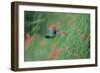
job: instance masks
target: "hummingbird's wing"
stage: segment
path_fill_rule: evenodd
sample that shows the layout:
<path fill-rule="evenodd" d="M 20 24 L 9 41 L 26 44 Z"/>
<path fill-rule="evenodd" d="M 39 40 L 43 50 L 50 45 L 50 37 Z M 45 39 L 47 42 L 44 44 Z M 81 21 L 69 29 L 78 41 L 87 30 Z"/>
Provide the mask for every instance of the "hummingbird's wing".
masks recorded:
<path fill-rule="evenodd" d="M 49 28 L 47 31 L 46 38 L 54 38 L 55 36 L 54 31 L 53 30 Z"/>

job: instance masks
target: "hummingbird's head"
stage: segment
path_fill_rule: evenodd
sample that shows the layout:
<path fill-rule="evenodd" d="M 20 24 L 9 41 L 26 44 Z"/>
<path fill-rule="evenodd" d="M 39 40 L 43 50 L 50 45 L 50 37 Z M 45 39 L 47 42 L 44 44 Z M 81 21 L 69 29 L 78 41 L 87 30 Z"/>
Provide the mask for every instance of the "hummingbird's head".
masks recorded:
<path fill-rule="evenodd" d="M 54 30 L 58 31 L 59 27 L 60 26 L 56 23 L 52 23 L 54 24 L 49 24 L 48 27 L 49 28 L 53 30 Z"/>

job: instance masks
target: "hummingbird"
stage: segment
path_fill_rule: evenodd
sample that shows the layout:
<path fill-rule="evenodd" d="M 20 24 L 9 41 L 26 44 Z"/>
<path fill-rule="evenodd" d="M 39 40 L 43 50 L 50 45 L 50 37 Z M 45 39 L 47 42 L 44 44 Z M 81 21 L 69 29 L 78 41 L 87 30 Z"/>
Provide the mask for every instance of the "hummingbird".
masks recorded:
<path fill-rule="evenodd" d="M 56 25 L 57 24 L 50 24 L 49 26 L 48 24 L 47 31 L 47 35 L 44 37 L 49 38 L 55 38 L 59 33 L 58 29 Z"/>
<path fill-rule="evenodd" d="M 58 35 L 61 34 L 62 36 L 66 35 L 66 32 L 61 32 L 59 29 L 57 24 L 50 24 L 49 26 L 48 24 L 47 31 L 47 35 L 44 37 L 49 38 L 54 38 Z"/>

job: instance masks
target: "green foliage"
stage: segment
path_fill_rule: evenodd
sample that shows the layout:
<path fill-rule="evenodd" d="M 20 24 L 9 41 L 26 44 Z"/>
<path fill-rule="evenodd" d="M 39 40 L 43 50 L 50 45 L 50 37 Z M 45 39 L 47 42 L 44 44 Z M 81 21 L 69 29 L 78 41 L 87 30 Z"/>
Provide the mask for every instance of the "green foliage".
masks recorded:
<path fill-rule="evenodd" d="M 32 35 L 30 36 L 35 36 L 33 35 L 38 34 L 38 38 L 33 38 L 33 39 L 32 43 L 28 46 L 26 51 L 25 52 L 25 61 L 33 61 L 48 60 L 48 56 L 51 51 L 52 51 L 52 47 L 50 47 L 54 44 L 57 44 L 57 48 L 58 47 L 62 50 L 60 54 L 56 59 L 60 60 L 67 59 L 79 59 L 90 58 L 90 15 L 88 14 L 66 13 L 61 13 L 51 12 L 53 13 L 47 12 L 37 12 L 29 11 L 25 11 L 25 21 L 24 19 L 25 25 L 25 33 L 28 33 Z M 64 32 L 68 33 L 66 34 L 68 35 L 62 36 L 63 35 L 58 35 L 56 38 L 52 39 L 47 39 L 43 37 L 46 35 L 48 25 L 53 23 L 57 23 L 61 24 L 59 26 L 59 28 L 60 26 L 59 31 Z M 41 43 L 43 43 L 42 40 L 44 40 L 46 42 L 44 47 L 41 47 Z M 42 35 L 42 39 L 41 37 Z"/>
<path fill-rule="evenodd" d="M 46 30 L 46 14 L 45 13 L 41 13 L 41 12 L 32 12 L 32 11 L 26 11 L 24 12 L 24 17 L 25 17 L 24 22 L 25 23 L 25 33 L 29 33 L 30 35 L 34 35 L 35 33 L 38 33 L 38 34 L 45 33 L 45 31 L 44 30 Z M 44 29 L 43 28 L 44 28 Z M 41 32 L 41 33 L 40 32 Z"/>

